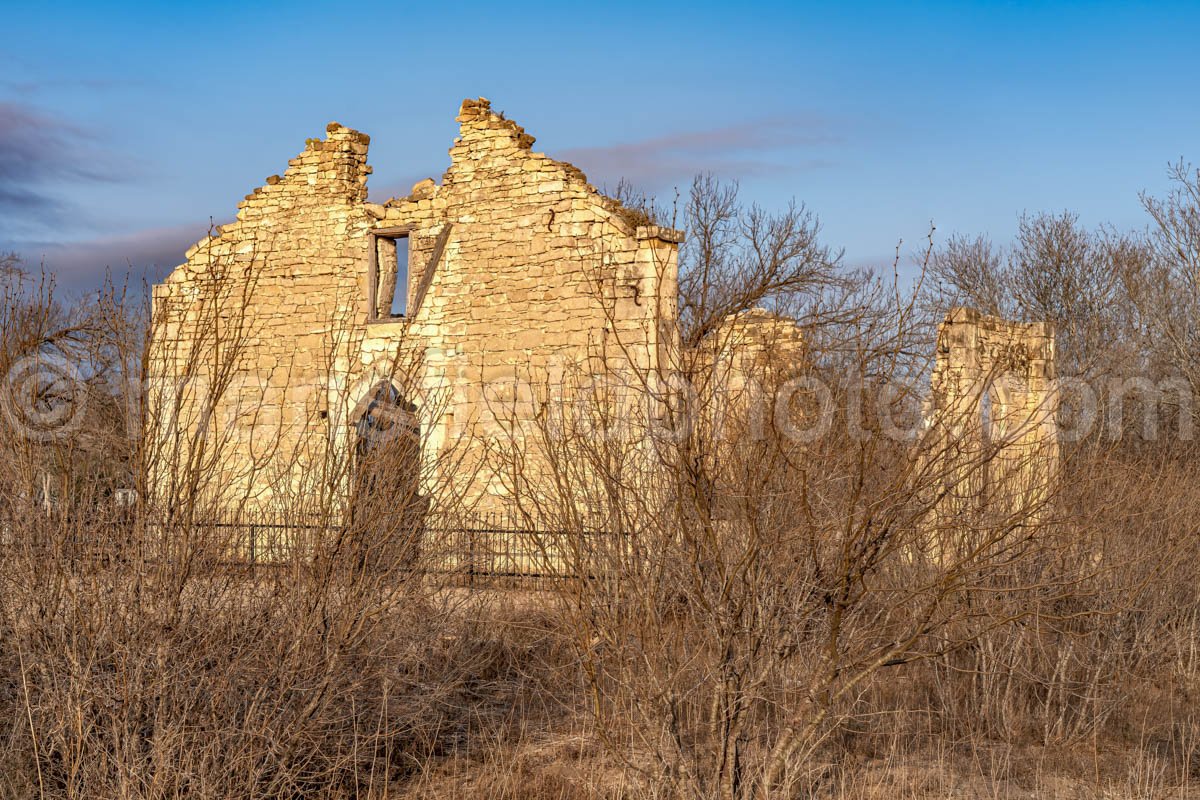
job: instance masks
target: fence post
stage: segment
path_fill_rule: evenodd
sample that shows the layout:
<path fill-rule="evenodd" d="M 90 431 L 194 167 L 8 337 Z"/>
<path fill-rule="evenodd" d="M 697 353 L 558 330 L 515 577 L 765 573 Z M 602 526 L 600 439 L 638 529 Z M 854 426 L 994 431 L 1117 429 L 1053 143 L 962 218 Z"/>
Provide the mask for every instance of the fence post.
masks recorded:
<path fill-rule="evenodd" d="M 468 585 L 473 591 L 475 584 L 475 557 L 476 543 L 475 530 L 471 528 L 467 528 L 468 544 Z"/>

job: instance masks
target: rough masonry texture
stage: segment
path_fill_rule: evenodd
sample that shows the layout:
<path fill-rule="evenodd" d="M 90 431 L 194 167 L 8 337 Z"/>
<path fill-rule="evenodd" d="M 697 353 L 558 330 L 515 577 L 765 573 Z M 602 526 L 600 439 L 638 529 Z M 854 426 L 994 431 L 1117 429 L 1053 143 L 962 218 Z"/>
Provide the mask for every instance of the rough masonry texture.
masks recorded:
<path fill-rule="evenodd" d="M 509 513 L 516 494 L 535 492 L 549 462 L 542 451 L 548 407 L 571 405 L 574 397 L 607 396 L 609 418 L 653 422 L 653 403 L 619 390 L 621 374 L 666 374 L 678 360 L 678 246 L 683 238 L 598 193 L 577 168 L 532 151 L 534 138 L 480 99 L 463 101 L 449 166 L 439 183 L 423 179 L 408 196 L 377 204 L 367 202 L 369 137 L 336 123 L 241 203 L 236 219 L 188 249 L 185 262 L 154 288 L 146 430 L 152 500 L 171 510 L 198 497 L 218 507 L 293 514 L 310 502 L 324 509 L 352 495 L 353 466 L 383 409 L 402 423 L 388 428 L 411 438 L 418 493 L 479 514 Z M 939 470 L 946 491 L 937 511 L 949 526 L 983 501 L 1018 512 L 1043 500 L 1057 464 L 1052 334 L 1044 325 L 1015 323 L 956 308 L 941 326 L 927 418 L 936 441 L 926 465 Z M 709 424 L 737 433 L 756 390 L 775 390 L 808 355 L 797 322 L 756 308 L 733 316 L 699 348 L 708 378 L 700 396 L 723 395 Z"/>
<path fill-rule="evenodd" d="M 936 508 L 946 528 L 960 528 L 963 520 L 987 507 L 999 515 L 1023 519 L 1037 518 L 1053 486 L 1060 456 L 1056 419 L 1059 403 L 1055 380 L 1053 331 L 1046 323 L 1015 323 L 968 308 L 953 308 L 939 327 L 936 356 L 926 420 L 935 429 L 930 462 L 945 494 Z"/>
<path fill-rule="evenodd" d="M 240 204 L 237 219 L 187 251 L 187 261 L 153 290 L 155 323 L 150 364 L 153 387 L 147 435 L 153 452 L 153 491 L 165 502 L 185 491 L 185 464 L 201 464 L 208 493 L 226 505 L 264 509 L 344 489 L 346 469 L 365 406 L 385 388 L 399 396 L 420 436 L 423 484 L 449 486 L 458 498 L 484 511 L 503 507 L 512 479 L 488 465 L 486 440 L 534 413 L 528 396 L 542 386 L 569 386 L 568 373 L 610 373 L 629 365 L 652 369 L 670 343 L 676 315 L 678 231 L 655 227 L 593 188 L 578 169 L 531 150 L 534 138 L 480 99 L 462 102 L 459 129 L 442 182 L 420 181 L 409 196 L 374 205 L 366 200 L 368 136 L 336 124 Z M 405 294 L 407 314 L 391 315 L 399 249 L 407 249 L 408 276 L 395 290 Z"/>

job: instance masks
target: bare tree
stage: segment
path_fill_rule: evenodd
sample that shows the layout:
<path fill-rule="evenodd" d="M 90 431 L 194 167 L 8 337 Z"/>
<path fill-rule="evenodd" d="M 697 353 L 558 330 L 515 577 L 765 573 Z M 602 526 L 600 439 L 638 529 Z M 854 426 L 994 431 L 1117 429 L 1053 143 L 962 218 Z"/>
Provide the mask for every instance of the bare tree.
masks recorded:
<path fill-rule="evenodd" d="M 1125 273 L 1125 288 L 1136 311 L 1141 328 L 1147 335 L 1142 341 L 1153 364 L 1160 370 L 1177 370 L 1188 382 L 1193 392 L 1200 386 L 1200 364 L 1197 360 L 1198 326 L 1200 315 L 1200 171 L 1180 162 L 1168 170 L 1175 187 L 1163 199 L 1144 194 L 1141 201 L 1151 219 L 1151 227 L 1146 240 L 1147 255 L 1138 266 Z"/>
<path fill-rule="evenodd" d="M 190 308 L 189 337 L 163 335 L 176 320 L 109 289 L 78 307 L 18 273 L 0 313 L 5 376 L 25 356 L 70 360 L 87 392 L 86 414 L 57 436 L 33 439 L 7 419 L 0 445 L 0 637 L 0 797 L 358 797 L 415 796 L 739 798 L 961 795 L 955 774 L 1023 782 L 1050 794 L 1049 763 L 1079 764 L 1084 791 L 1122 796 L 1186 795 L 1200 760 L 1200 684 L 1196 450 L 1186 441 L 1066 444 L 1058 470 L 1043 469 L 1036 448 L 1015 456 L 1003 436 L 988 438 L 979 409 L 921 409 L 933 346 L 929 310 L 954 302 L 1060 326 L 1060 359 L 1099 375 L 1191 375 L 1197 177 L 1181 172 L 1176 194 L 1147 204 L 1157 227 L 1145 238 L 1082 230 L 1072 215 L 1025 217 L 1013 248 L 957 238 L 930 256 L 934 296 L 902 290 L 885 274 L 844 270 L 801 205 L 775 215 L 740 205 L 735 189 L 701 177 L 687 196 L 679 316 L 651 321 L 673 335 L 650 360 L 600 353 L 554 385 L 533 386 L 532 414 L 500 421 L 510 436 L 481 447 L 510 492 L 530 548 L 505 557 L 561 577 L 504 595 L 512 611 L 497 611 L 494 591 L 462 588 L 461 532 L 429 524 L 431 505 L 445 518 L 470 516 L 453 490 L 454 446 L 427 460 L 414 458 L 422 416 L 441 412 L 390 389 L 414 384 L 422 365 L 396 349 L 391 372 L 366 398 L 337 398 L 357 416 L 312 413 L 300 423 L 333 446 L 311 460 L 262 416 L 246 415 L 257 450 L 229 458 L 242 442 L 212 416 L 239 386 L 239 365 L 254 334 L 254 276 L 213 275 Z M 69 400 L 65 378 L 27 382 L 15 398 L 52 426 Z M 278 489 L 271 516 L 255 515 L 230 477 L 256 477 Z M 353 340 L 353 327 L 333 318 L 325 369 Z M 111 490 L 135 485 L 138 501 L 116 513 Z M 627 205 L 654 222 L 655 209 L 629 192 Z M 39 503 L 47 474 L 55 503 Z M 304 473 L 286 487 L 275 474 Z"/>
<path fill-rule="evenodd" d="M 838 281 L 836 266 L 841 256 L 819 242 L 820 225 L 816 217 L 802 205 L 793 204 L 780 214 L 771 214 L 757 206 L 744 207 L 739 201 L 737 184 L 721 184 L 713 175 L 701 175 L 694 180 L 686 202 L 685 218 L 688 237 L 680 258 L 680 294 L 679 321 L 684 348 L 694 348 L 706 337 L 716 332 L 729 317 L 757 306 L 783 303 L 813 294 Z"/>
<path fill-rule="evenodd" d="M 1135 329 L 1125 297 L 1124 277 L 1138 270 L 1145 256 L 1140 238 L 1103 228 L 1093 232 L 1081 228 L 1077 216 L 1065 211 L 1060 214 L 1027 214 L 1020 217 L 1016 241 L 1011 247 L 999 247 L 985 237 L 954 236 L 931 254 L 932 311 L 942 313 L 952 305 L 969 305 L 984 312 L 1015 320 L 1048 322 L 1054 326 L 1064 374 L 1120 374 L 1131 367 L 1130 339 Z"/>
<path fill-rule="evenodd" d="M 546 526 L 543 549 L 580 578 L 560 585 L 565 632 L 579 660 L 597 735 L 648 796 L 737 798 L 791 796 L 819 773 L 814 763 L 882 671 L 900 672 L 964 648 L 1022 615 L 1019 598 L 1030 588 L 1015 576 L 1034 559 L 1052 559 L 1062 541 L 1032 535 L 1051 487 L 1035 487 L 1040 503 L 1014 506 L 965 505 L 950 523 L 935 514 L 946 487 L 988 467 L 996 447 L 968 462 L 922 457 L 923 450 L 955 444 L 921 432 L 906 382 L 924 370 L 894 348 L 911 337 L 913 299 L 895 306 L 896 289 L 868 279 L 850 289 L 816 236 L 816 220 L 794 209 L 777 218 L 738 210 L 734 191 L 703 178 L 694 185 L 687 220 L 696 242 L 681 284 L 682 341 L 675 358 L 655 367 L 667 374 L 633 377 L 632 386 L 675 386 L 628 407 L 617 392 L 562 409 L 548 403 L 530 442 L 516 443 L 506 452 L 517 502 Z M 748 311 L 787 300 L 803 313 L 804 346 L 795 347 L 797 323 L 772 313 L 749 325 Z M 941 546 L 930 548 L 931 532 L 940 528 Z M 1078 577 L 1065 572 L 1056 578 L 1067 585 Z"/>
<path fill-rule="evenodd" d="M 502 649 L 487 646 L 476 622 L 482 599 L 444 591 L 453 574 L 436 538 L 422 539 L 421 507 L 438 488 L 410 477 L 362 493 L 350 516 L 355 475 L 368 468 L 389 476 L 411 467 L 410 440 L 385 437 L 368 459 L 355 462 L 350 448 L 331 448 L 311 470 L 305 492 L 281 496 L 270 514 L 253 511 L 219 489 L 225 462 L 270 473 L 294 455 L 279 429 L 254 416 L 249 433 L 264 447 L 256 457 L 232 460 L 237 441 L 209 414 L 223 406 L 244 360 L 253 282 L 228 275 L 215 277 L 189 311 L 196 335 L 183 342 L 157 326 L 179 324 L 163 302 L 152 319 L 147 308 L 110 291 L 77 311 L 57 305 L 50 286 L 0 307 L 0 333 L 7 361 L 31 351 L 71 357 L 78 367 L 51 384 L 82 380 L 93 394 L 86 403 L 91 415 L 41 441 L 26 430 L 6 425 L 4 466 L 20 478 L 56 467 L 74 483 L 55 486 L 53 506 L 32 504 L 25 482 L 0 484 L 3 558 L 0 562 L 0 705 L 11 724 L 0 738 L 0 796 L 115 797 L 344 796 L 344 792 L 383 793 L 446 739 L 504 726 L 470 708 L 470 676 L 492 671 L 516 685 L 520 678 L 504 673 Z M 140 492 L 115 503 L 107 474 L 82 457 L 100 445 Z M 5 399 L 35 409 L 46 382 L 34 382 L 27 393 Z M 134 424 L 106 433 L 101 424 L 127 413 Z M 142 370 L 161 378 L 168 358 L 172 381 L 144 381 Z M 313 410 L 307 426 L 332 425 Z M 278 462 L 263 461 L 263 451 L 281 455 Z M 108 433 L 123 437 L 123 456 Z"/>

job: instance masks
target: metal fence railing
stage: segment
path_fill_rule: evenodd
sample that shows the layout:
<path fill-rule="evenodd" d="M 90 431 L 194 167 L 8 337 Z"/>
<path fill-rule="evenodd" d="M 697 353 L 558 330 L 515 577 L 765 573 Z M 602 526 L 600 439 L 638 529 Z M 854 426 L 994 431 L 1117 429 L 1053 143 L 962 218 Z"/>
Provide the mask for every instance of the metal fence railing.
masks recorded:
<path fill-rule="evenodd" d="M 337 541 L 353 559 L 356 548 L 377 553 L 392 547 L 389 568 L 403 567 L 458 577 L 470 585 L 493 579 L 531 580 L 591 578 L 608 573 L 614 561 L 627 553 L 627 539 L 604 531 L 567 531 L 549 530 L 501 515 L 479 515 L 468 518 L 427 517 L 400 530 L 359 529 L 330 521 L 279 518 L 268 514 L 246 512 L 187 520 L 136 521 L 130 516 L 87 525 L 24 524 L 0 521 L 0 547 L 30 547 L 75 560 L 104 563 L 136 558 L 160 562 L 202 553 L 210 565 L 232 567 L 276 566 L 329 553 Z"/>

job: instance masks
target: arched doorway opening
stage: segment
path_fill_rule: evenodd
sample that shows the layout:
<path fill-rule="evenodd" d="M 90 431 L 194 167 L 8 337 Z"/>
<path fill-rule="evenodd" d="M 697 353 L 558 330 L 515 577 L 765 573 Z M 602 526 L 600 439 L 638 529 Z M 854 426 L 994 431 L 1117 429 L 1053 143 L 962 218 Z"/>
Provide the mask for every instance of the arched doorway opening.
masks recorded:
<path fill-rule="evenodd" d="M 981 462 L 978 466 L 981 506 L 986 507 L 994 505 L 1010 491 L 1014 464 L 1010 426 L 1012 422 L 1011 407 L 1010 376 L 1001 373 L 988 381 L 981 395 L 979 405 L 981 428 Z"/>
<path fill-rule="evenodd" d="M 984 442 L 998 446 L 1004 445 L 1010 433 L 1011 413 L 1011 395 L 1008 376 L 1000 375 L 988 382 L 980 398 L 981 429 Z"/>
<path fill-rule="evenodd" d="M 359 402 L 352 417 L 354 446 L 352 473 L 351 524 L 359 540 L 362 559 L 382 566 L 399 558 L 404 565 L 412 565 L 419 553 L 422 528 L 428 502 L 420 493 L 421 453 L 421 433 L 416 405 L 406 399 L 391 382 L 385 380 L 374 385 Z"/>

